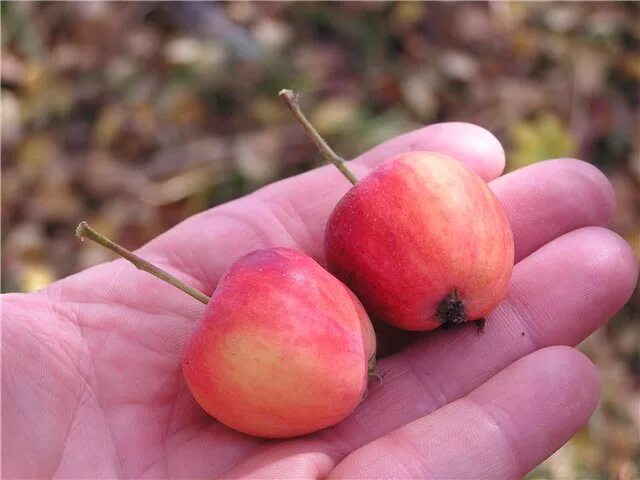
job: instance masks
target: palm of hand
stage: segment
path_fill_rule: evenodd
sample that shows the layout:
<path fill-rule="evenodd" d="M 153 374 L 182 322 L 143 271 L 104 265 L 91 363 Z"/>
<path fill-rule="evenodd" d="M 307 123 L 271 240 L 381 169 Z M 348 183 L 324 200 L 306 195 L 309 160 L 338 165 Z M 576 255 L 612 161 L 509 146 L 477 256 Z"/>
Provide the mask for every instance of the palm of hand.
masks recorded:
<path fill-rule="evenodd" d="M 279 442 L 256 439 L 231 431 L 205 414 L 192 399 L 181 375 L 180 360 L 183 343 L 202 314 L 203 305 L 120 260 L 82 272 L 33 295 L 6 295 L 3 300 L 3 473 L 8 477 L 142 477 L 193 478 L 226 476 L 287 477 L 506 477 L 521 476 L 556 449 L 587 420 L 597 401 L 598 381 L 592 365 L 575 350 L 552 345 L 574 345 L 604 323 L 627 299 L 636 282 L 637 268 L 628 246 L 611 232 L 597 226 L 607 224 L 614 204 L 609 184 L 595 169 L 577 161 L 558 160 L 543 163 L 492 181 L 492 187 L 505 206 L 515 234 L 517 263 L 509 296 L 487 321 L 487 332 L 479 337 L 471 327 L 430 334 L 378 364 L 385 381 L 371 384 L 366 399 L 352 416 L 333 428 L 302 438 Z M 327 167 L 271 186 L 250 196 L 195 216 L 144 247 L 140 254 L 209 294 L 230 262 L 252 249 L 274 245 L 291 246 L 321 258 L 321 233 L 330 210 L 348 185 Z M 363 156 L 355 170 L 359 176 L 388 156 L 412 149 L 435 150 L 456 156 L 489 181 L 499 175 L 505 158 L 497 142 L 483 130 L 464 124 L 441 124 L 397 138 Z"/>

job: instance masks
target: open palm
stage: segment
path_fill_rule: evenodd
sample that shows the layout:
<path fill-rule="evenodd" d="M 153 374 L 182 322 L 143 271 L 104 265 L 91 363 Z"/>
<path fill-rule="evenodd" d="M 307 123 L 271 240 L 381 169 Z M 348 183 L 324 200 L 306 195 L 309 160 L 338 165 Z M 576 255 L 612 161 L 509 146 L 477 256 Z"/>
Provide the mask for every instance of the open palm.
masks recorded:
<path fill-rule="evenodd" d="M 508 297 L 488 319 L 484 335 L 471 326 L 430 333 L 378 363 L 383 382 L 372 382 L 365 400 L 349 418 L 334 427 L 309 436 L 283 441 L 265 441 L 234 432 L 207 416 L 191 398 L 180 371 L 181 348 L 203 312 L 204 305 L 119 259 L 66 278 L 37 293 L 2 296 L 2 469 L 5 478 L 64 477 L 85 478 L 108 477 L 197 478 L 252 476 L 261 478 L 376 477 L 409 478 L 506 478 L 522 476 L 558 448 L 588 419 L 598 400 L 599 384 L 594 366 L 572 347 L 608 320 L 626 302 L 637 280 L 637 267 L 630 248 L 617 235 L 605 229 L 614 208 L 613 192 L 605 177 L 588 164 L 573 160 L 550 160 L 501 177 L 505 155 L 495 138 L 480 128 L 465 124 L 439 124 L 399 137 L 356 159 L 352 169 L 360 177 L 387 157 L 411 150 L 435 150 L 458 158 L 487 180 L 505 207 L 514 232 L 517 263 Z M 246 197 L 192 217 L 139 250 L 139 254 L 210 295 L 222 273 L 235 259 L 255 248 L 289 245 L 322 260 L 321 238 L 328 214 L 349 185 L 332 167 L 325 167 L 272 185 Z"/>

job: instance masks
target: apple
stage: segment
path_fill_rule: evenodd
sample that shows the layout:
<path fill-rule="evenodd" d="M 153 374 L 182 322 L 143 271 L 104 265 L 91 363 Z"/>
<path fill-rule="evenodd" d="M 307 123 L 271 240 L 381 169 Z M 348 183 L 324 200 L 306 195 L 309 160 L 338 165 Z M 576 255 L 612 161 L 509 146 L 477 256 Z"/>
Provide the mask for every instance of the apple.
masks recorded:
<path fill-rule="evenodd" d="M 206 305 L 203 317 L 185 345 L 182 366 L 187 385 L 199 405 L 217 420 L 238 431 L 259 437 L 280 438 L 302 435 L 334 425 L 351 413 L 364 397 L 369 377 L 377 377 L 374 369 L 376 345 L 375 333 L 363 306 L 348 288 L 307 255 L 289 248 L 273 248 L 254 251 L 238 259 L 221 278 L 211 298 L 112 241 L 82 222 L 75 231 L 78 236 L 92 240 L 113 251 L 143 270 L 178 288 Z"/>
<path fill-rule="evenodd" d="M 328 268 L 356 294 L 374 320 L 382 320 L 405 330 L 428 331 L 441 325 L 448 326 L 478 319 L 480 328 L 484 325 L 484 316 L 493 310 L 506 295 L 514 263 L 513 235 L 502 207 L 488 186 L 479 176 L 459 162 L 444 155 L 427 152 L 406 153 L 388 161 L 360 180 L 348 169 L 345 161 L 330 148 L 301 111 L 295 94 L 290 90 L 282 90 L 279 94 L 321 153 L 354 185 L 339 202 L 330 216 L 325 231 L 324 248 Z"/>
<path fill-rule="evenodd" d="M 348 286 L 359 298 L 372 316 L 406 330 L 430 330 L 440 326 L 481 319 L 493 310 L 505 296 L 510 280 L 514 259 L 513 236 L 503 208 L 485 182 L 475 173 L 456 160 L 436 153 L 414 152 L 398 156 L 377 168 L 351 188 L 334 209 L 327 223 L 324 242 L 327 268 Z"/>
<path fill-rule="evenodd" d="M 351 413 L 363 398 L 375 352 L 375 336 L 367 314 L 353 293 L 308 256 L 290 249 L 273 248 L 253 252 L 236 261 L 220 281 L 205 311 L 203 319 L 186 344 L 183 362 L 183 372 L 190 390 L 201 407 L 218 420 L 236 430 L 255 436 L 274 438 L 292 437 L 316 431 L 335 424 Z"/>

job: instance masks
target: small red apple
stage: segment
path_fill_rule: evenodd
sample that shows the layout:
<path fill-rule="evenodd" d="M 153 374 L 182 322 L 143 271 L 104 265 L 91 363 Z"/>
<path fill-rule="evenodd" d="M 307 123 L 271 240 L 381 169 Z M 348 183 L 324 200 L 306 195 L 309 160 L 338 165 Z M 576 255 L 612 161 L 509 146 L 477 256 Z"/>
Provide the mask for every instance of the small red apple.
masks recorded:
<path fill-rule="evenodd" d="M 375 333 L 363 306 L 348 288 L 305 254 L 286 248 L 275 248 L 254 251 L 237 260 L 224 275 L 211 298 L 95 231 L 83 221 L 76 229 L 77 236 L 92 240 L 113 251 L 143 270 L 173 285 L 206 305 L 203 319 L 186 343 L 182 366 L 187 385 L 202 408 L 221 422 L 238 431 L 267 438 L 283 438 L 305 434 L 334 425 L 351 413 L 362 400 L 370 376 L 377 376 L 373 370 L 376 346 Z"/>
<path fill-rule="evenodd" d="M 325 233 L 325 254 L 329 270 L 349 286 L 362 302 L 375 320 L 382 320 L 405 330 L 430 330 L 442 325 L 448 326 L 470 320 L 481 320 L 480 329 L 484 324 L 483 317 L 493 310 L 506 294 L 514 262 L 513 236 L 503 209 L 489 188 L 479 176 L 454 159 L 436 153 L 416 152 L 401 155 L 384 164 L 360 181 L 348 168 L 345 161 L 333 151 L 303 114 L 293 91 L 285 89 L 279 95 L 326 159 L 337 167 L 354 186 L 340 201 L 329 218 Z"/>
<path fill-rule="evenodd" d="M 456 160 L 436 153 L 414 152 L 401 155 L 382 165 L 357 183 L 340 201 L 330 216 L 325 232 L 325 251 L 328 268 L 356 294 L 371 315 L 406 330 L 431 330 L 443 324 L 449 325 L 482 318 L 494 309 L 505 296 L 510 280 L 514 259 L 514 249 L 512 232 L 502 207 L 485 182 L 476 174 Z"/>
<path fill-rule="evenodd" d="M 254 251 L 236 261 L 220 281 L 207 307 L 202 321 L 187 343 L 183 360 L 183 372 L 190 390 L 202 408 L 221 422 L 236 430 L 256 436 L 274 438 L 289 437 L 309 433 L 335 424 L 352 412 L 362 399 L 368 382 L 369 364 L 375 354 L 375 336 L 367 314 L 358 300 L 344 285 L 305 254 L 284 248 Z"/>

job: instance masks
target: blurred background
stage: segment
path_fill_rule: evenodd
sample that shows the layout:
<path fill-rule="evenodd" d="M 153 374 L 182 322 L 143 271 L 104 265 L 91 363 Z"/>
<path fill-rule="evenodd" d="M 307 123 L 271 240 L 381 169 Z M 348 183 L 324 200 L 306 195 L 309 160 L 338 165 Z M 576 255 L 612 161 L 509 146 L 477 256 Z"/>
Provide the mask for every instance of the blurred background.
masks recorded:
<path fill-rule="evenodd" d="M 617 191 L 618 205 L 613 227 L 640 252 L 640 3 L 385 3 L 2 3 L 2 292 L 31 291 L 92 264 L 113 258 L 100 248 L 80 247 L 72 232 L 79 220 L 86 219 L 122 244 L 135 248 L 195 212 L 243 195 L 267 183 L 313 168 L 323 162 L 276 96 L 281 87 L 290 87 L 302 92 L 302 105 L 322 134 L 344 157 L 351 157 L 388 138 L 431 122 L 456 120 L 476 123 L 492 131 L 506 147 L 509 170 L 551 157 L 574 156 L 591 162 L 607 174 Z M 638 478 L 640 413 L 640 299 L 636 296 L 608 327 L 594 335 L 580 346 L 599 366 L 604 382 L 602 403 L 587 428 L 531 474 L 529 478 Z"/>

